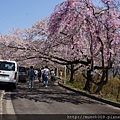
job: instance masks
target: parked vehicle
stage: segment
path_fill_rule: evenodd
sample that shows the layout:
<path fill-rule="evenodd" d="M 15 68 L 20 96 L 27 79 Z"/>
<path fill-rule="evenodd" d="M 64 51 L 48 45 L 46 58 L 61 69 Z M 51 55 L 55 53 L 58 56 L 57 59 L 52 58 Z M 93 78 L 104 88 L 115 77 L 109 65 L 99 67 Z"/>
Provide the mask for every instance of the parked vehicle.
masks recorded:
<path fill-rule="evenodd" d="M 1 60 L 0 58 L 0 84 L 6 84 L 10 85 L 13 89 L 16 89 L 16 86 L 18 82 L 18 65 L 16 61 L 6 60 Z"/>
<path fill-rule="evenodd" d="M 28 81 L 27 80 L 27 69 L 25 67 L 19 66 L 19 81 L 24 82 Z"/>

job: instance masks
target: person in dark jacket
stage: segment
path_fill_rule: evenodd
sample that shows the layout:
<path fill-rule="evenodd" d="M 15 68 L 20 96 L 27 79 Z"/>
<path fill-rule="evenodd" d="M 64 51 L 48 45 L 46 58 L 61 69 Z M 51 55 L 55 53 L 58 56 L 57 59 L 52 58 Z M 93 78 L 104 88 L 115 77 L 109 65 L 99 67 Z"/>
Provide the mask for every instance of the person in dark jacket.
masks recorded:
<path fill-rule="evenodd" d="M 41 70 L 38 70 L 38 79 L 40 83 L 41 81 Z"/>
<path fill-rule="evenodd" d="M 30 66 L 30 69 L 28 73 L 29 79 L 29 88 L 33 88 L 35 76 L 35 73 L 33 67 L 34 66 Z"/>

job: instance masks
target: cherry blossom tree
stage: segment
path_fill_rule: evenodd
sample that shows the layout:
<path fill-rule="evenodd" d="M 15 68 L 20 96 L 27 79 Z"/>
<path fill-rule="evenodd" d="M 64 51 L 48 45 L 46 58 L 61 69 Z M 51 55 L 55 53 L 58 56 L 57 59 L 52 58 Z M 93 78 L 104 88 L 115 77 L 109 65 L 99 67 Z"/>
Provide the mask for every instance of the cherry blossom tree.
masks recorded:
<path fill-rule="evenodd" d="M 5 35 L 1 35 L 0 42 L 0 46 L 4 49 L 0 49 L 2 58 L 13 58 L 19 61 L 30 63 L 38 65 L 38 63 L 42 60 L 54 62 L 63 65 L 69 65 L 71 72 L 71 80 L 73 83 L 73 75 L 75 71 L 79 68 L 86 69 L 87 75 L 83 74 L 86 79 L 87 79 L 86 84 L 84 88 L 89 91 L 91 90 L 91 82 L 95 83 L 98 87 L 96 93 L 101 92 L 102 88 L 108 81 L 108 70 L 115 66 L 116 60 L 119 64 L 120 50 L 120 42 L 119 38 L 120 32 L 119 34 L 120 22 L 120 14 L 118 6 L 120 1 L 114 0 L 99 0 L 101 6 L 95 6 L 92 0 L 66 0 L 66 1 L 56 6 L 54 11 L 51 15 L 50 19 L 45 19 L 37 21 L 32 27 L 24 30 L 17 29 L 12 31 L 13 36 Z M 95 82 L 93 78 L 93 74 L 92 74 L 95 69 L 102 71 L 100 82 Z M 10 50 L 9 51 L 5 51 L 5 47 Z M 4 51 L 2 55 L 2 51 Z"/>
<path fill-rule="evenodd" d="M 119 9 L 117 5 L 119 1 L 113 0 L 100 0 L 101 4 L 102 2 L 102 7 L 98 7 L 94 6 L 93 2 L 89 0 L 66 0 L 66 1 L 57 6 L 56 7 L 54 12 L 51 16 L 49 24 L 49 27 L 50 37 L 54 39 L 57 35 L 57 40 L 53 39 L 53 43 L 61 43 L 67 45 L 66 50 L 67 51 L 69 51 L 69 54 L 67 52 L 66 57 L 67 58 L 72 60 L 72 58 L 76 60 L 86 60 L 86 62 L 90 61 L 87 77 L 86 76 L 87 80 L 86 84 L 85 89 L 90 91 L 91 88 L 90 83 L 93 82 L 98 86 L 98 88 L 95 93 L 97 93 L 101 91 L 104 84 L 105 85 L 108 81 L 108 70 L 112 67 L 117 55 L 119 52 L 119 48 L 120 44 L 119 35 L 120 20 L 119 19 L 120 14 Z M 99 83 L 95 83 L 91 74 L 94 69 L 100 69 L 102 70 L 102 74 L 101 79 Z"/>
<path fill-rule="evenodd" d="M 50 60 L 54 62 L 56 61 L 50 58 L 52 58 L 51 55 L 48 54 L 48 49 L 46 48 L 50 47 L 46 44 L 47 36 L 48 38 L 47 24 L 48 20 L 46 17 L 45 19 L 37 21 L 37 22 L 33 24 L 32 28 L 24 29 L 26 30 L 17 29 L 13 29 L 12 34 L 12 36 L 8 35 L 3 35 L 1 34 L 0 44 L 1 46 L 1 53 L 4 53 L 4 54 L 1 55 L 1 58 L 6 59 L 12 59 L 17 61 L 21 64 L 23 64 L 27 66 L 31 64 L 39 67 L 40 63 L 48 64 L 49 63 L 45 61 L 49 61 L 50 64 L 53 64 L 50 61 Z M 6 54 L 4 51 L 5 48 L 6 52 Z"/>

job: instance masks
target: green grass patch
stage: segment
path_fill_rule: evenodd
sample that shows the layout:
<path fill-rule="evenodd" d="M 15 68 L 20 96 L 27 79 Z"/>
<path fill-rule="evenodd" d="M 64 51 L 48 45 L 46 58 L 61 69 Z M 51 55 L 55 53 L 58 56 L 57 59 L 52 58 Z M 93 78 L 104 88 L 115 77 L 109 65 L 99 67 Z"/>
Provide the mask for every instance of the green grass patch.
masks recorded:
<path fill-rule="evenodd" d="M 114 78 L 110 77 L 108 83 L 105 85 L 104 86 L 102 90 L 102 97 L 106 99 L 118 102 L 120 102 L 120 91 L 118 91 L 118 89 L 120 86 L 120 79 L 116 78 Z M 76 74 L 74 78 L 74 82 L 72 83 L 69 82 L 69 76 L 67 76 L 66 84 L 72 87 L 73 88 L 75 88 L 83 91 L 87 93 L 90 93 L 88 92 L 83 90 L 84 86 L 85 86 L 85 82 L 86 82 L 85 78 L 79 73 L 80 74 Z M 94 93 L 97 87 L 97 86 L 93 84 L 92 87 L 92 93 Z"/>

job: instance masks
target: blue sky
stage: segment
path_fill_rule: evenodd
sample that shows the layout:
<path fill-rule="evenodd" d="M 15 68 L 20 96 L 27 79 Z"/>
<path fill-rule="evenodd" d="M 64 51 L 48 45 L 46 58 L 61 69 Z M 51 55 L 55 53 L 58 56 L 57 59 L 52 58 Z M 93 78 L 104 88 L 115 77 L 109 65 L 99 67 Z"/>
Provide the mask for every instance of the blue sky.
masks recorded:
<path fill-rule="evenodd" d="M 54 11 L 55 5 L 56 5 L 66 0 L 0 0 L 0 16 L 1 14 L 0 21 L 0 33 L 5 34 L 9 34 L 9 31 L 11 31 L 13 27 L 14 28 L 19 28 L 23 29 L 31 27 L 34 23 L 41 19 L 46 18 L 44 17 L 49 17 L 52 12 Z"/>

